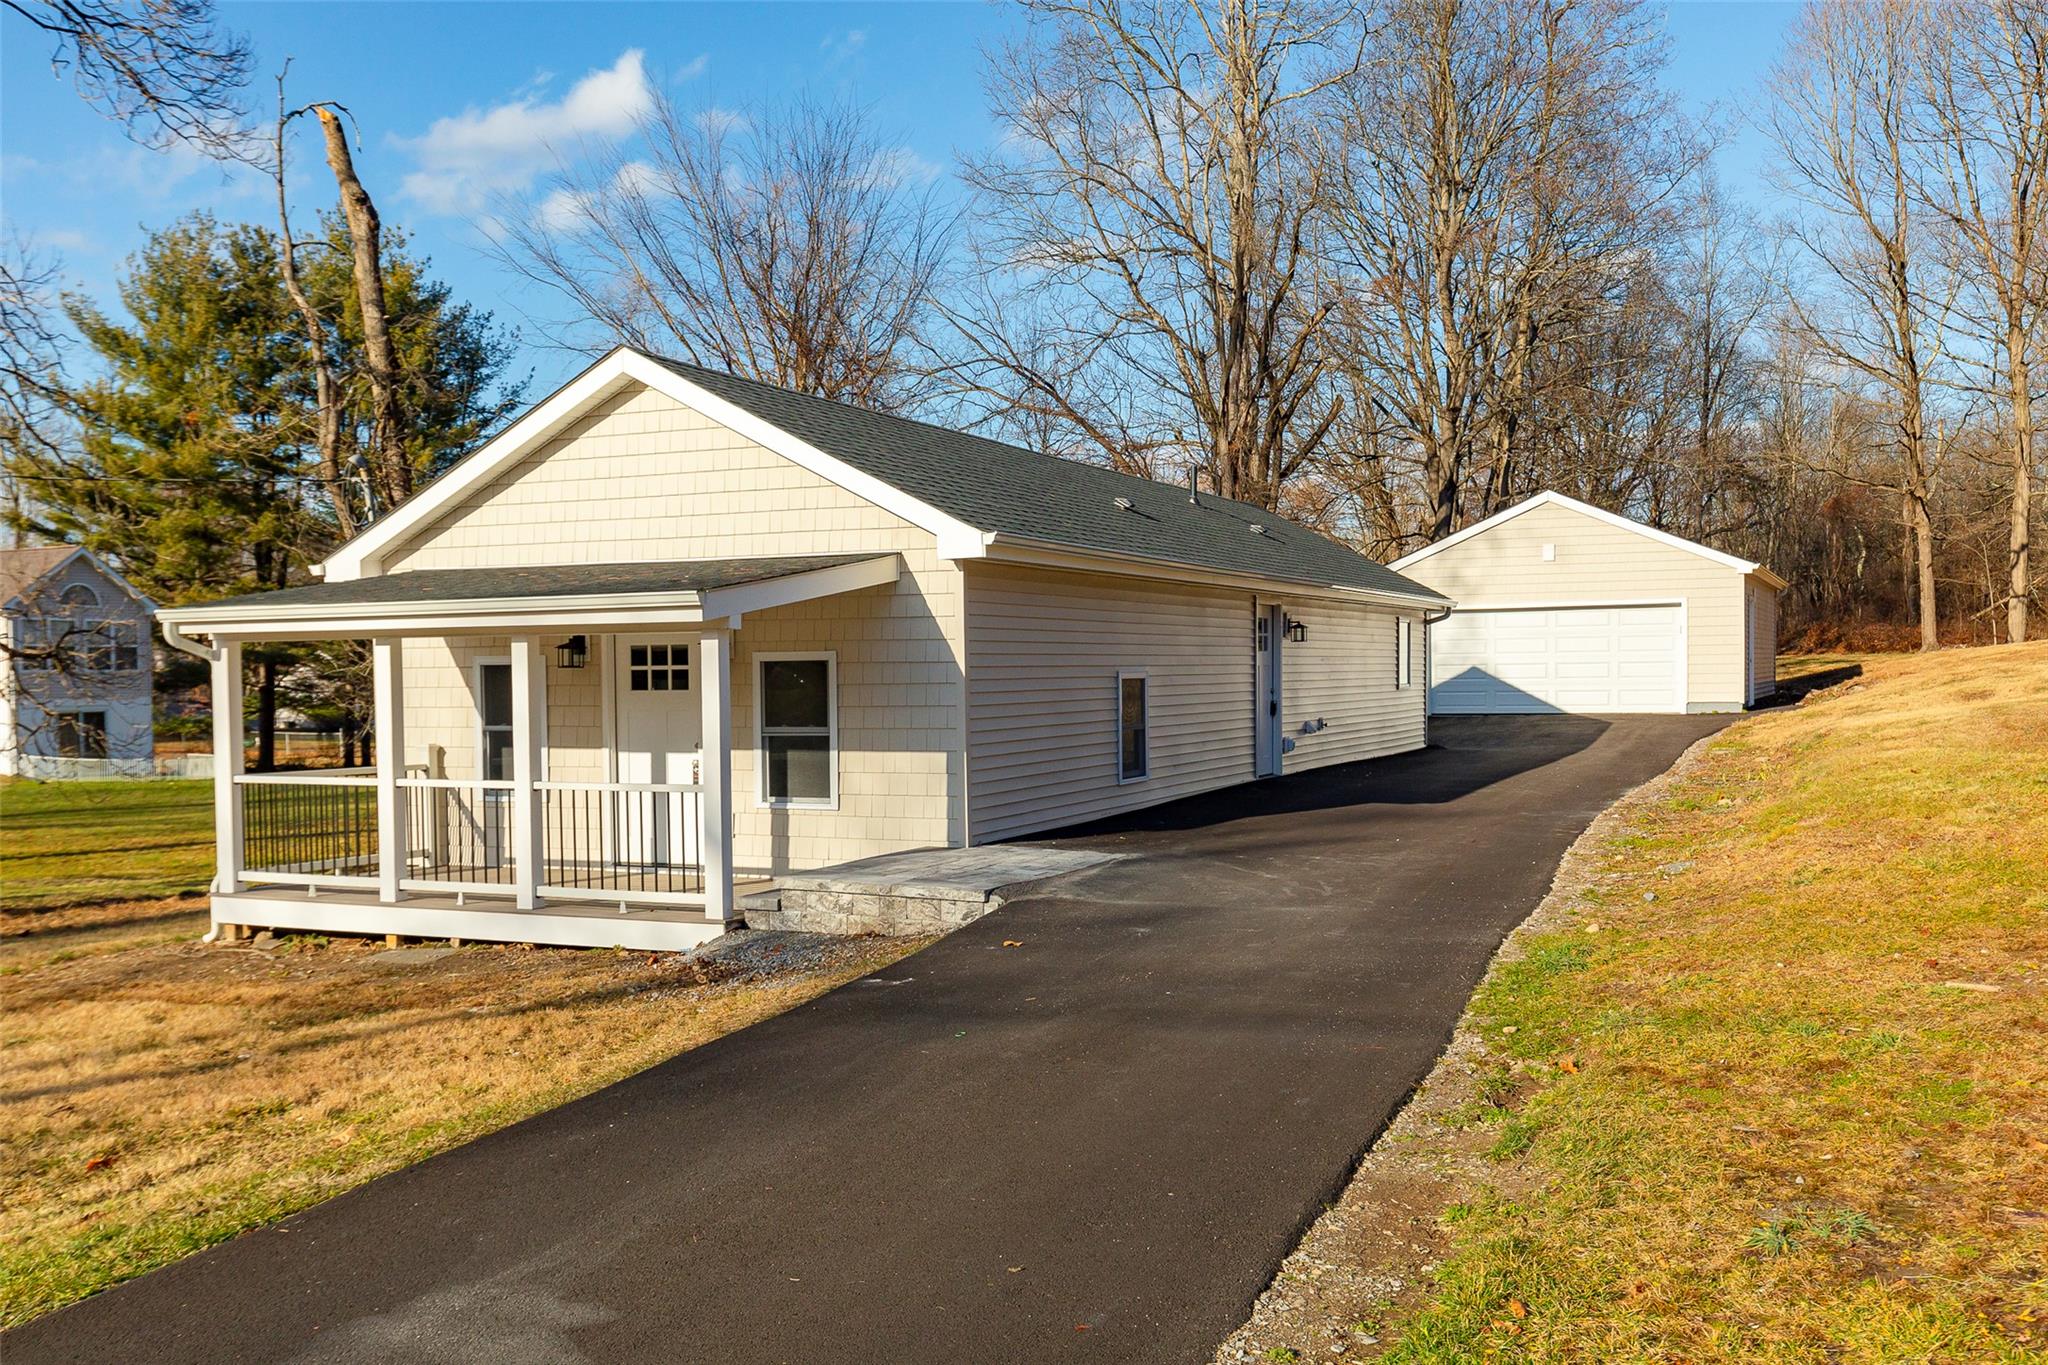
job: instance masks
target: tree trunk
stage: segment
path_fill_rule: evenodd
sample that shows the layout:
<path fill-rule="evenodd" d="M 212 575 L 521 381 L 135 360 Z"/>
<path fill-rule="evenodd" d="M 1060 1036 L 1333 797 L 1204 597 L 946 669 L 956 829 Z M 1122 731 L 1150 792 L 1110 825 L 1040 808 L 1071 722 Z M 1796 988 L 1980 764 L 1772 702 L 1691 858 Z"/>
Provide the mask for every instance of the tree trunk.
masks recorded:
<path fill-rule="evenodd" d="M 290 225 L 286 185 L 285 131 L 293 115 L 285 112 L 284 73 L 278 76 L 279 113 L 275 131 L 273 169 L 275 177 L 279 218 L 279 258 L 282 280 L 304 327 L 315 377 L 317 455 L 322 479 L 343 540 L 354 536 L 359 522 L 349 498 L 347 477 L 341 463 L 341 395 L 327 351 L 325 330 L 318 312 L 303 288 L 296 265 L 296 242 Z"/>
<path fill-rule="evenodd" d="M 257 752 L 254 767 L 257 772 L 269 772 L 275 768 L 275 746 L 277 698 L 277 667 L 275 659 L 265 658 L 259 662 L 259 676 L 257 716 Z"/>
<path fill-rule="evenodd" d="M 2028 637 L 2028 622 L 2031 594 L 2030 543 L 2032 525 L 2033 423 L 2030 368 L 2027 362 L 2027 337 L 2015 328 L 2008 335 L 2009 377 L 2013 406 L 2012 475 L 2008 555 L 2007 634 L 2010 642 L 2024 642 Z"/>
<path fill-rule="evenodd" d="M 328 160 L 339 186 L 341 203 L 354 251 L 354 274 L 362 320 L 366 364 L 372 389 L 374 442 L 374 481 L 387 506 L 396 506 L 412 492 L 411 470 L 404 446 L 404 427 L 398 391 L 398 366 L 388 326 L 381 266 L 381 224 L 373 202 L 357 176 L 340 119 L 330 107 L 316 108 L 324 130 Z"/>

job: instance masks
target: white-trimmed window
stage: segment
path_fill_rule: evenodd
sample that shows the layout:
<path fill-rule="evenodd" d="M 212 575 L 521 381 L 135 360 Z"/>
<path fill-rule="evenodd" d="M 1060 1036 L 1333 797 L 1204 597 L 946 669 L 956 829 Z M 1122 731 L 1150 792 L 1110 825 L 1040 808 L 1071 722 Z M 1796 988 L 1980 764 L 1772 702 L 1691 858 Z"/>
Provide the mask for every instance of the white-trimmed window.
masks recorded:
<path fill-rule="evenodd" d="M 1410 688 L 1413 682 L 1412 620 L 1404 616 L 1397 618 L 1397 633 L 1396 688 Z"/>
<path fill-rule="evenodd" d="M 65 711 L 54 714 L 57 752 L 61 758 L 105 759 L 108 755 L 106 712 L 102 711 Z"/>
<path fill-rule="evenodd" d="M 1120 784 L 1137 781 L 1149 777 L 1149 703 L 1147 674 L 1125 671 L 1117 674 L 1118 696 L 1118 771 Z"/>
<path fill-rule="evenodd" d="M 513 777 L 514 722 L 511 662 L 479 661 L 476 666 L 481 776 L 485 781 L 510 781 Z"/>
<path fill-rule="evenodd" d="M 837 805 L 836 656 L 829 652 L 756 655 L 756 702 L 760 777 L 759 800 L 769 806 L 833 808 Z"/>

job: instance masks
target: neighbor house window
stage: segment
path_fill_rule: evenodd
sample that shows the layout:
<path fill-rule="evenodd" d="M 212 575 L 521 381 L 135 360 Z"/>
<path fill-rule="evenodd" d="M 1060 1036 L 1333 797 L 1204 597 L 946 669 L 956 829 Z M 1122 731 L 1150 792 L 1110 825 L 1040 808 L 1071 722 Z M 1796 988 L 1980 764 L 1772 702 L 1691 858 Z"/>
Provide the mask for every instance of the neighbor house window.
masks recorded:
<path fill-rule="evenodd" d="M 99 621 L 81 623 L 80 629 L 84 634 L 82 646 L 84 668 L 95 671 L 135 671 L 139 666 L 139 632 L 135 623 Z"/>
<path fill-rule="evenodd" d="M 757 656 L 759 740 L 762 800 L 771 805 L 830 806 L 836 802 L 835 659 L 830 654 L 809 656 Z"/>
<path fill-rule="evenodd" d="M 107 757 L 107 737 L 106 714 L 102 711 L 58 712 L 55 717 L 58 756 L 71 758 L 103 759 Z"/>
<path fill-rule="evenodd" d="M 1149 755 L 1147 678 L 1144 674 L 1121 673 L 1118 677 L 1119 705 L 1119 782 L 1128 782 L 1145 778 L 1149 773 Z"/>
<path fill-rule="evenodd" d="M 1397 688 L 1410 688 L 1413 682 L 1412 659 L 1412 621 L 1406 617 L 1397 618 Z"/>

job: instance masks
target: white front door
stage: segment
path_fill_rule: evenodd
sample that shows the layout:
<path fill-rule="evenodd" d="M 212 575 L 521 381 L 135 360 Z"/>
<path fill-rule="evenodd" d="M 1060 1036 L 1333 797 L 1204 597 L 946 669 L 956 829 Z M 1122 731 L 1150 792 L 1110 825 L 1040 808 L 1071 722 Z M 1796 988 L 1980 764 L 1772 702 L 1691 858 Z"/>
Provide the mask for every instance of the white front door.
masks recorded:
<path fill-rule="evenodd" d="M 690 637 L 622 635 L 613 638 L 612 676 L 614 680 L 616 781 L 629 784 L 697 784 L 700 774 L 702 723 L 700 700 L 694 686 L 695 640 Z M 671 793 L 625 793 L 611 814 L 618 859 L 626 863 L 695 862 L 698 843 L 695 801 Z"/>
<path fill-rule="evenodd" d="M 1277 775 L 1281 770 L 1282 742 L 1282 670 L 1281 653 L 1284 636 L 1285 613 L 1282 607 L 1259 603 L 1255 605 L 1254 628 L 1255 654 L 1255 776 Z"/>

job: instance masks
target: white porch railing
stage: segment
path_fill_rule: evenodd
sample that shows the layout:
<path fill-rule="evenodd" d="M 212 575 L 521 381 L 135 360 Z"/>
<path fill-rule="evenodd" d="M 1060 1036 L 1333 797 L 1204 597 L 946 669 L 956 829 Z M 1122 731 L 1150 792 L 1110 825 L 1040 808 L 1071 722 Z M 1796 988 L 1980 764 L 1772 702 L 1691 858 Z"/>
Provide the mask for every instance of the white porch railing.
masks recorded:
<path fill-rule="evenodd" d="M 706 624 L 698 634 L 696 674 L 705 754 L 698 781 L 690 784 L 580 783 L 543 781 L 544 658 L 537 635 L 512 634 L 510 782 L 449 778 L 397 762 L 407 750 L 400 638 L 380 635 L 371 641 L 378 762 L 376 768 L 259 775 L 242 773 L 242 642 L 230 631 L 214 637 L 210 701 L 214 714 L 216 868 L 214 891 L 231 897 L 253 882 L 303 886 L 311 897 L 327 886 L 372 890 L 379 903 L 399 902 L 418 892 L 512 897 L 516 911 L 538 910 L 550 899 L 616 902 L 620 905 L 695 905 L 713 922 L 733 917 L 731 779 L 730 626 Z"/>
<path fill-rule="evenodd" d="M 376 779 L 373 769 L 349 769 L 234 775 L 233 782 L 240 809 L 240 865 L 243 880 L 260 883 L 321 887 L 376 887 L 379 862 Z"/>
<path fill-rule="evenodd" d="M 705 905 L 702 787 L 695 784 L 536 782 L 541 827 L 533 885 L 543 899 L 612 902 L 628 905 Z M 383 847 L 374 768 L 238 775 L 234 779 L 241 811 L 241 879 L 253 883 L 325 888 L 378 888 Z M 511 896 L 520 886 L 514 782 L 426 777 L 424 766 L 413 766 L 397 781 L 404 821 L 401 892 Z"/>

